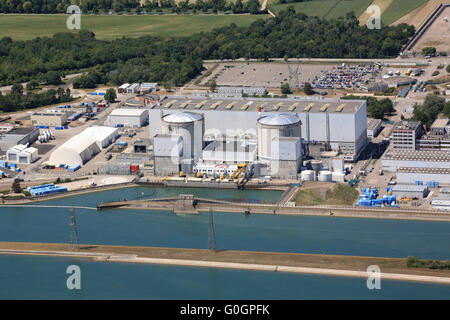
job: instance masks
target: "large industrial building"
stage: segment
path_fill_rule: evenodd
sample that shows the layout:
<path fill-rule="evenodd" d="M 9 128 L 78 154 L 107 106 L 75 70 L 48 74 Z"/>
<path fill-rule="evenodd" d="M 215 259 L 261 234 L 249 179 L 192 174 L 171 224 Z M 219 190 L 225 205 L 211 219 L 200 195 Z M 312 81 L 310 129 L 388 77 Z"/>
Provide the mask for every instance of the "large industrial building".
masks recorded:
<path fill-rule="evenodd" d="M 82 166 L 84 164 L 101 151 L 99 147 L 98 147 L 97 143 L 93 138 L 83 135 L 79 134 L 79 135 L 74 136 L 59 147 L 54 151 L 53 151 L 48 160 L 47 164 L 56 166 L 65 165 L 71 166 L 78 165 Z"/>
<path fill-rule="evenodd" d="M 404 184 L 415 184 L 419 181 L 425 184 L 431 182 L 436 182 L 440 185 L 450 185 L 450 167 L 446 168 L 416 168 L 399 168 L 397 171 L 397 183 Z"/>
<path fill-rule="evenodd" d="M 111 144 L 118 136 L 118 129 L 114 128 L 99 126 L 87 128 L 79 134 L 71 138 L 55 150 L 51 154 L 47 164 L 56 166 L 65 165 L 71 166 L 75 165 L 79 165 L 81 166 L 91 159 L 104 148 Z"/>
<path fill-rule="evenodd" d="M 148 114 L 147 109 L 123 108 L 113 109 L 108 118 L 109 125 L 115 127 L 140 127 L 146 124 L 148 119 Z"/>
<path fill-rule="evenodd" d="M 40 133 L 38 128 L 30 127 L 16 127 L 1 134 L 0 137 L 0 150 L 5 152 L 9 149 L 16 145 L 20 144 L 25 145 L 30 145 L 34 143 L 38 138 Z"/>
<path fill-rule="evenodd" d="M 343 154 L 342 158 L 353 162 L 367 145 L 366 118 L 366 101 L 339 101 L 328 99 L 313 99 L 295 98 L 289 99 L 235 98 L 231 99 L 223 98 L 188 97 L 172 96 L 149 106 L 150 137 L 154 143 L 155 174 L 164 175 L 174 174 L 180 171 L 185 173 L 220 174 L 235 170 L 245 163 L 249 171 L 253 172 L 256 177 L 268 175 L 275 178 L 296 179 L 301 169 L 304 155 L 304 142 L 313 144 L 320 143 L 325 147 L 325 151 L 332 150 Z"/>
<path fill-rule="evenodd" d="M 399 168 L 403 167 L 410 168 L 450 168 L 450 156 L 449 152 L 443 151 L 429 151 L 407 150 L 391 150 L 386 153 L 382 159 L 382 167 L 383 171 L 391 171 L 396 172 Z"/>
<path fill-rule="evenodd" d="M 62 126 L 67 123 L 67 120 L 70 115 L 70 113 L 66 112 L 36 112 L 31 115 L 31 122 L 33 126 L 52 126 L 50 127 Z"/>
<path fill-rule="evenodd" d="M 423 135 L 424 131 L 422 125 L 420 121 L 408 121 L 404 120 L 396 123 L 392 131 L 392 145 L 393 149 L 410 150 L 416 150 L 416 139 L 418 139 Z"/>
<path fill-rule="evenodd" d="M 256 139 L 257 135 L 257 120 L 263 117 L 283 113 L 296 115 L 301 120 L 301 136 L 307 142 L 323 142 L 329 149 L 338 150 L 345 156 L 345 160 L 350 161 L 356 160 L 367 144 L 366 102 L 362 100 L 350 100 L 340 101 L 331 99 L 291 98 L 282 99 L 266 98 L 220 98 L 214 99 L 202 97 L 171 96 L 159 103 L 152 104 L 149 108 L 150 138 L 162 132 L 162 117 L 168 114 L 184 111 L 194 112 L 202 115 L 205 123 L 205 141 L 213 141 L 224 136 L 228 137 L 233 136 L 244 137 Z"/>

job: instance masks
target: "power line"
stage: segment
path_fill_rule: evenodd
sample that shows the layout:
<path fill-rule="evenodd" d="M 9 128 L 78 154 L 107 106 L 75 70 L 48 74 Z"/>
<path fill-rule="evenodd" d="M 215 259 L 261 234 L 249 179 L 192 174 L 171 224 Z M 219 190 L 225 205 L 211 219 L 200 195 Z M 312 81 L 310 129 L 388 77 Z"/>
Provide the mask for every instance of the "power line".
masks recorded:
<path fill-rule="evenodd" d="M 216 251 L 217 247 L 216 246 L 216 240 L 214 226 L 213 216 L 213 212 L 211 209 L 210 211 L 209 227 L 208 234 L 208 249 Z"/>
<path fill-rule="evenodd" d="M 79 241 L 77 227 L 75 216 L 75 209 L 71 207 L 70 212 L 71 212 L 70 216 L 71 220 L 70 225 L 70 235 L 71 249 L 74 250 L 78 250 L 79 248 Z"/>

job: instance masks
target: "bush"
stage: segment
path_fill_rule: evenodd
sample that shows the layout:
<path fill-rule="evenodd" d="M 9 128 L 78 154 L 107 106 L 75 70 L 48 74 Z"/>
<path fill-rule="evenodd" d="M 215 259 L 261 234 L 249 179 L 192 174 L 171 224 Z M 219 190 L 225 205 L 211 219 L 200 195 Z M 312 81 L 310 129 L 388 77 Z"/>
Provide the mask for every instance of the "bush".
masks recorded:
<path fill-rule="evenodd" d="M 280 88 L 281 89 L 281 93 L 284 94 L 290 94 L 292 93 L 290 87 L 288 83 L 283 83 Z"/>
<path fill-rule="evenodd" d="M 422 49 L 422 53 L 425 55 L 434 55 L 436 52 L 436 48 L 434 47 L 425 47 Z"/>
<path fill-rule="evenodd" d="M 447 65 L 446 69 L 447 73 L 450 73 L 450 64 L 448 65 Z"/>
<path fill-rule="evenodd" d="M 23 190 L 22 192 L 25 196 L 29 197 L 32 196 L 31 193 L 26 190 Z"/>
<path fill-rule="evenodd" d="M 440 72 L 436 70 L 436 72 L 435 70 L 432 74 L 432 76 L 436 76 L 440 74 Z"/>

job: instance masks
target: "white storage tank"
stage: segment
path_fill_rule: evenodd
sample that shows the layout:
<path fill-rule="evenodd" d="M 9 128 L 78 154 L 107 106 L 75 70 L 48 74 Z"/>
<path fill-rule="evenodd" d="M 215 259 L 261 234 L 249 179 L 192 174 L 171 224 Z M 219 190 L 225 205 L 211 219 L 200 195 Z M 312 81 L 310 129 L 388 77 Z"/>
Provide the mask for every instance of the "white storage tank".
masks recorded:
<path fill-rule="evenodd" d="M 175 135 L 180 135 L 183 139 L 182 146 L 183 144 L 183 159 L 194 159 L 196 162 L 201 155 L 203 147 L 204 125 L 204 118 L 202 114 L 187 111 L 185 112 L 175 112 L 161 117 L 161 124 L 162 134 Z"/>
<path fill-rule="evenodd" d="M 342 172 L 337 171 L 332 173 L 332 181 L 335 182 L 344 182 L 345 180 L 345 174 Z"/>
<path fill-rule="evenodd" d="M 275 113 L 259 118 L 257 122 L 258 148 L 258 157 L 261 159 L 271 159 L 271 146 L 273 138 L 286 137 L 297 137 L 301 138 L 301 123 L 300 119 L 296 114 L 280 113 Z"/>
<path fill-rule="evenodd" d="M 318 180 L 324 182 L 332 182 L 332 172 L 328 171 L 320 171 L 318 176 Z"/>
<path fill-rule="evenodd" d="M 301 180 L 304 181 L 314 181 L 315 179 L 315 172 L 312 170 L 305 170 L 301 172 Z"/>

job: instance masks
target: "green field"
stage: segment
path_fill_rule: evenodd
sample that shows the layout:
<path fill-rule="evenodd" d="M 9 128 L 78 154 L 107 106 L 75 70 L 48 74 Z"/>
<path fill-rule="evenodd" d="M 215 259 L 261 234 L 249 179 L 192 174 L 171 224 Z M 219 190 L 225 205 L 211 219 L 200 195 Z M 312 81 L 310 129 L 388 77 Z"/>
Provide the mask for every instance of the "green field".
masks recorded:
<path fill-rule="evenodd" d="M 81 28 L 93 31 L 98 39 L 112 39 L 124 36 L 135 37 L 149 35 L 166 37 L 177 36 L 185 36 L 202 31 L 209 31 L 214 28 L 223 26 L 234 23 L 240 26 L 248 26 L 257 19 L 269 17 L 258 15 L 164 15 L 160 16 L 156 15 L 138 16 L 123 15 L 119 16 L 99 16 L 90 15 L 81 17 Z M 58 32 L 67 32 L 66 21 L 69 15 L 54 15 L 2 14 L 0 17 L 0 37 L 8 36 L 15 40 L 27 40 L 32 39 L 38 36 L 50 36 Z"/>
<path fill-rule="evenodd" d="M 382 17 L 382 22 L 388 25 L 394 22 L 403 16 L 417 8 L 429 0 L 393 0 L 387 9 L 383 12 Z"/>
<path fill-rule="evenodd" d="M 289 6 L 293 6 L 297 12 L 302 12 L 308 15 L 320 16 L 318 17 L 329 19 L 341 17 L 345 17 L 347 12 L 354 11 L 357 17 L 371 4 L 373 0 L 315 0 L 311 1 L 296 3 L 278 4 L 269 5 L 269 9 L 271 9 L 276 15 L 279 11 L 284 10 Z"/>

